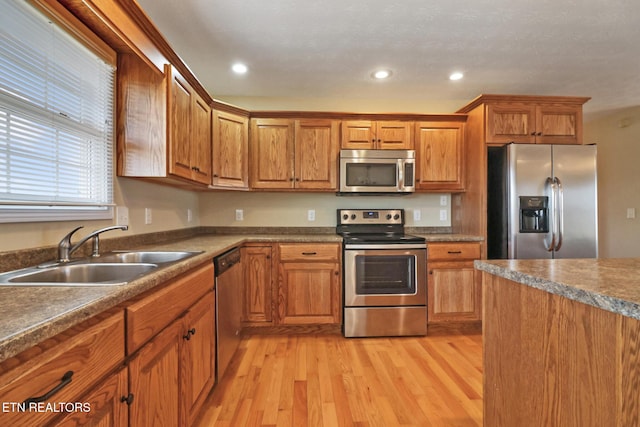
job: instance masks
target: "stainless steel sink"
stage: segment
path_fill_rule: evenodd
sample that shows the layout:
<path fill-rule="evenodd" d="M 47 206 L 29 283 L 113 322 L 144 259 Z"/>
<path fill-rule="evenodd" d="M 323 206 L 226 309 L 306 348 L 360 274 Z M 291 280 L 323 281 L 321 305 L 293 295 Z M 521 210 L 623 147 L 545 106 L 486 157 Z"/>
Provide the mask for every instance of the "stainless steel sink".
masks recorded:
<path fill-rule="evenodd" d="M 0 285 L 19 286 L 31 285 L 36 286 L 88 286 L 121 285 L 150 272 L 158 268 L 158 265 L 149 263 L 88 263 L 86 264 L 74 264 L 62 265 L 39 269 L 35 268 L 21 270 L 0 275 Z"/>
<path fill-rule="evenodd" d="M 177 251 L 115 251 L 96 257 L 91 257 L 73 260 L 67 263 L 60 263 L 56 262 L 4 273 L 0 273 L 0 286 L 104 286 L 123 285 L 156 270 L 203 252 Z"/>
<path fill-rule="evenodd" d="M 114 251 L 91 260 L 92 263 L 143 263 L 164 264 L 179 261 L 198 254 L 202 252 L 176 251 Z"/>

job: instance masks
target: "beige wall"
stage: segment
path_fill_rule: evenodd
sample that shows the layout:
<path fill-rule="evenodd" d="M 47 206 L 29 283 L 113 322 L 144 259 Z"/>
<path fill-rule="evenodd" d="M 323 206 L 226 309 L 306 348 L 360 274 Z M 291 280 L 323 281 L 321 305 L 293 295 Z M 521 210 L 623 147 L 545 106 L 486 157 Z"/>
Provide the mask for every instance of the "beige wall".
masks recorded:
<path fill-rule="evenodd" d="M 316 227 L 336 227 L 336 208 L 405 208 L 407 226 L 450 226 L 450 194 L 415 194 L 404 196 L 337 196 L 332 193 L 270 193 L 220 192 L 218 193 L 201 193 L 200 198 L 200 220 L 202 226 L 238 226 L 242 227 L 271 226 Z M 235 221 L 235 209 L 243 209 L 244 221 Z M 315 210 L 316 221 L 307 221 L 309 209 Z M 414 210 L 420 210 L 422 220 L 414 222 L 413 215 Z M 440 210 L 445 210 L 447 219 L 441 222 L 439 218 Z M 447 206 L 440 206 L 441 195 L 445 200 Z"/>
<path fill-rule="evenodd" d="M 604 258 L 625 257 L 640 257 L 640 168 L 638 164 L 640 160 L 640 107 L 634 107 L 585 123 L 584 142 L 589 144 L 594 143 L 598 145 L 598 198 L 599 256 Z M 627 208 L 636 209 L 636 219 L 627 219 Z"/>
<path fill-rule="evenodd" d="M 199 216 L 198 197 L 196 193 L 125 178 L 117 178 L 114 190 L 114 197 L 116 204 L 127 206 L 129 210 L 129 230 L 124 233 L 137 234 L 191 227 L 199 224 Z M 95 229 L 116 224 L 115 219 L 99 221 L 68 221 L 33 223 L 22 223 L 0 224 L 0 252 L 43 246 L 54 245 L 68 232 L 80 225 L 84 225 L 85 229 L 76 233 L 80 237 Z M 144 210 L 147 206 L 152 208 L 152 224 L 146 225 L 144 221 Z M 193 219 L 191 223 L 187 222 L 187 209 L 193 209 Z M 110 233 L 123 233 L 118 230 Z"/>

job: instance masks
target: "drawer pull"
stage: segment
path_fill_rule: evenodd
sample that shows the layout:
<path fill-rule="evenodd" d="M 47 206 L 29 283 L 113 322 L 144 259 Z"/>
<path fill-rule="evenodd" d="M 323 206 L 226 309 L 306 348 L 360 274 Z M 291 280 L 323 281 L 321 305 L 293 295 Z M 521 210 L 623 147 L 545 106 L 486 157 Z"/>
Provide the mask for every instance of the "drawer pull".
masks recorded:
<path fill-rule="evenodd" d="M 462 254 L 462 251 L 458 250 L 459 251 L 448 251 L 448 254 Z"/>
<path fill-rule="evenodd" d="M 53 388 L 42 396 L 27 398 L 22 404 L 28 405 L 31 403 L 37 403 L 44 402 L 50 398 L 72 381 L 72 377 L 74 373 L 73 371 L 67 371 L 63 376 L 60 381 L 60 383 Z"/>
<path fill-rule="evenodd" d="M 317 255 L 317 252 L 302 252 L 302 255 L 309 256 Z"/>

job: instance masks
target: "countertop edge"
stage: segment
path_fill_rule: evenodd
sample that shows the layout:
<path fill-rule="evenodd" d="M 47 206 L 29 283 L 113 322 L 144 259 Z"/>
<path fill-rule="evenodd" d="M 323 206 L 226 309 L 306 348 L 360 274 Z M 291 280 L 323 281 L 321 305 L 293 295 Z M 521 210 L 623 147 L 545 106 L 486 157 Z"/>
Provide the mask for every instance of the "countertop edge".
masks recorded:
<path fill-rule="evenodd" d="M 484 260 L 475 260 L 474 267 L 479 270 L 534 288 L 567 298 L 574 301 L 582 303 L 614 313 L 640 320 L 640 304 L 612 296 L 604 295 L 600 293 L 584 289 L 579 289 L 573 286 L 552 280 L 493 264 Z"/>

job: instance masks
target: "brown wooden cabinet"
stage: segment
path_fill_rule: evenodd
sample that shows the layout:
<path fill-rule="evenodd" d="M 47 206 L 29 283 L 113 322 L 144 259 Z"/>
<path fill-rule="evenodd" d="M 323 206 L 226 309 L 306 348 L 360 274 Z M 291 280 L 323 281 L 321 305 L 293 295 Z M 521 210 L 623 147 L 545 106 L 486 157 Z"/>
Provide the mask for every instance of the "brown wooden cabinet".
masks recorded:
<path fill-rule="evenodd" d="M 241 250 L 242 263 L 244 270 L 245 282 L 243 288 L 243 322 L 247 325 L 272 325 L 272 315 L 273 311 L 272 304 L 273 281 L 272 274 L 273 250 L 271 246 L 260 246 L 246 245 Z"/>
<path fill-rule="evenodd" d="M 434 191 L 464 191 L 464 161 L 463 157 L 464 131 L 464 123 L 458 122 L 418 122 L 415 129 L 416 171 L 416 189 Z"/>
<path fill-rule="evenodd" d="M 211 109 L 203 99 L 171 65 L 165 65 L 163 74 L 133 53 L 118 54 L 118 72 L 117 81 L 119 94 L 116 107 L 117 117 L 117 176 L 146 178 L 160 182 L 189 188 L 211 185 Z"/>
<path fill-rule="evenodd" d="M 250 156 L 250 176 L 251 188 L 260 189 L 294 189 L 327 190 L 335 191 L 337 187 L 338 122 L 330 120 L 314 119 L 295 120 L 285 119 L 252 119 L 249 150 Z"/>
<path fill-rule="evenodd" d="M 215 382 L 215 300 L 213 292 L 213 267 L 211 263 L 206 264 L 189 272 L 157 291 L 153 291 L 140 297 L 126 308 L 127 318 L 127 347 L 130 353 L 139 348 L 133 355 L 129 363 L 130 392 L 135 396 L 130 408 L 131 425 L 157 425 L 162 426 L 189 425 Z"/>
<path fill-rule="evenodd" d="M 165 72 L 170 82 L 167 95 L 169 118 L 169 173 L 184 178 L 207 185 L 211 184 L 211 109 L 193 89 L 174 67 L 168 64 L 165 68 Z"/>
<path fill-rule="evenodd" d="M 56 427 L 87 426 L 120 427 L 128 425 L 128 406 L 127 401 L 133 402 L 128 391 L 128 377 L 126 368 L 122 368 L 116 373 L 110 376 L 103 382 L 76 401 L 88 406 L 85 407 L 91 410 L 72 412 L 62 416 L 53 422 Z"/>
<path fill-rule="evenodd" d="M 413 130 L 413 122 L 406 121 L 382 121 L 360 120 L 348 120 L 341 123 L 341 148 L 346 149 L 413 149 L 414 146 L 412 134 Z"/>
<path fill-rule="evenodd" d="M 3 362 L 0 366 L 0 401 L 6 405 L 11 403 L 20 404 L 31 398 L 39 398 L 33 404 L 51 405 L 55 408 L 59 402 L 95 402 L 92 390 L 98 382 L 104 380 L 108 382 L 114 379 L 110 374 L 124 359 L 124 318 L 122 310 L 111 310 L 86 321 L 50 339 Z M 28 405 L 25 411 L 5 406 L 7 410 L 0 412 L 1 425 L 20 425 L 31 426 L 48 424 L 60 414 L 60 410 L 29 410 Z M 52 391 L 50 398 L 42 398 Z M 126 389 L 117 389 L 126 395 Z M 80 415 L 81 410 L 75 412 Z"/>
<path fill-rule="evenodd" d="M 213 117 L 212 185 L 216 187 L 245 189 L 249 188 L 249 175 L 248 166 L 249 160 L 248 147 L 249 121 L 247 117 L 222 111 L 213 110 Z"/>
<path fill-rule="evenodd" d="M 475 322 L 481 320 L 481 277 L 479 272 L 474 269 L 473 260 L 481 258 L 481 248 L 479 242 L 448 242 L 444 243 L 428 243 L 427 251 L 428 285 L 428 324 L 448 322 Z"/>
<path fill-rule="evenodd" d="M 316 244 L 284 243 L 279 245 L 279 281 L 278 286 L 277 323 L 285 325 L 332 324 L 339 324 L 341 320 L 341 291 L 340 260 L 340 244 Z"/>
<path fill-rule="evenodd" d="M 547 103 L 499 102 L 487 104 L 486 137 L 487 143 L 496 144 L 502 144 L 512 142 L 520 143 L 559 144 L 582 144 L 582 105 L 571 105 Z"/>

